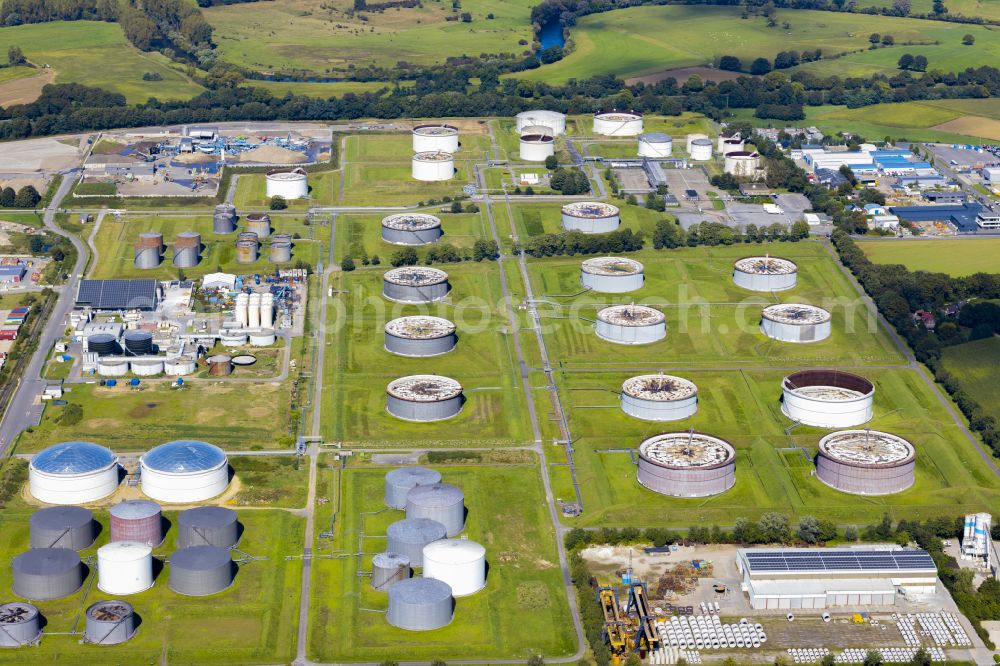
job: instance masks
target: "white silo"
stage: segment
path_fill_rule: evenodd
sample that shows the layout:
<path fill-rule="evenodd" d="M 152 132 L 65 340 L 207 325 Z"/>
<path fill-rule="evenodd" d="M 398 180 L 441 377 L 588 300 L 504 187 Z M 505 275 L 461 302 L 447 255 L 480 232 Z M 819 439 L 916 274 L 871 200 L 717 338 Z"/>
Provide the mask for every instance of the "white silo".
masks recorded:
<path fill-rule="evenodd" d="M 702 139 L 695 139 L 690 142 L 690 147 L 689 154 L 691 159 L 697 161 L 706 161 L 711 159 L 713 146 L 711 141 L 706 138 Z"/>
<path fill-rule="evenodd" d="M 692 133 L 687 135 L 686 140 L 686 150 L 689 154 L 692 150 L 692 145 L 694 141 L 699 140 L 705 139 L 706 140 L 710 138 L 707 135 L 702 133 Z"/>
<path fill-rule="evenodd" d="M 444 181 L 452 179 L 455 174 L 455 163 L 453 154 L 439 151 L 429 151 L 414 154 L 411 163 L 411 175 L 415 180 L 424 181 Z"/>
<path fill-rule="evenodd" d="M 253 329 L 260 328 L 261 296 L 259 293 L 253 293 L 249 295 L 248 308 L 248 327 Z"/>
<path fill-rule="evenodd" d="M 456 153 L 459 149 L 459 128 L 446 124 L 425 124 L 414 127 L 412 131 L 412 148 L 414 153 L 427 152 L 437 152 Z"/>
<path fill-rule="evenodd" d="M 729 145 L 742 144 L 743 138 L 740 132 L 726 129 L 720 132 L 717 139 L 717 148 L 720 153 L 724 155 L 727 151 L 725 146 Z M 735 150 L 742 150 L 742 148 L 734 149 Z"/>
<path fill-rule="evenodd" d="M 152 549 L 148 544 L 130 541 L 115 541 L 107 544 L 98 549 L 97 555 L 98 565 L 98 588 L 107 594 L 122 595 L 136 594 L 152 587 L 153 583 Z"/>
<path fill-rule="evenodd" d="M 249 295 L 243 292 L 242 292 L 237 295 L 235 303 L 235 318 L 244 328 L 248 326 L 248 313 Z"/>
<path fill-rule="evenodd" d="M 307 172 L 301 167 L 277 169 L 269 171 L 265 174 L 266 192 L 266 197 L 280 196 L 288 200 L 298 199 L 307 197 L 309 189 Z"/>
<path fill-rule="evenodd" d="M 473 594 L 484 588 L 486 584 L 486 549 L 480 544 L 466 539 L 443 539 L 427 544 L 423 549 L 423 577 L 442 581 L 450 585 L 454 596 L 465 596 Z"/>
<path fill-rule="evenodd" d="M 259 315 L 261 328 L 268 329 L 272 327 L 274 322 L 274 296 L 270 293 L 266 293 L 261 296 Z"/>

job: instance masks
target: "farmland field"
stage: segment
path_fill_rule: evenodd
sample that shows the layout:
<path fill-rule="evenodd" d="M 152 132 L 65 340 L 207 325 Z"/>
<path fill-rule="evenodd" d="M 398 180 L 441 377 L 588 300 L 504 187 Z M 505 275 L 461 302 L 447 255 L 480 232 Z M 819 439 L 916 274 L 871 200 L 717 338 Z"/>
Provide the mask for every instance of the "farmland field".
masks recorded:
<path fill-rule="evenodd" d="M 1000 239 L 984 238 L 983 239 L 963 240 L 946 239 L 893 241 L 862 241 L 857 244 L 873 262 L 881 264 L 902 264 L 911 270 L 921 270 L 946 273 L 953 276 L 964 276 L 979 272 L 997 272 L 996 257 L 1000 250 Z"/>
<path fill-rule="evenodd" d="M 996 379 L 996 370 L 1000 365 L 1000 338 L 993 337 L 943 348 L 942 363 L 947 370 L 960 379 L 962 389 L 976 400 L 987 414 L 1000 420 L 1000 391 Z"/>

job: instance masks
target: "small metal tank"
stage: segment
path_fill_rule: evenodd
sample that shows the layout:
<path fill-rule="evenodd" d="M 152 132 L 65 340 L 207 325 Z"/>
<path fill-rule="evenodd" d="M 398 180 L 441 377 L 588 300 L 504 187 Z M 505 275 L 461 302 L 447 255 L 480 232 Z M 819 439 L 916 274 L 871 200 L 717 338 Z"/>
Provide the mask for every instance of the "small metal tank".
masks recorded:
<path fill-rule="evenodd" d="M 447 537 L 447 531 L 445 526 L 436 521 L 428 519 L 404 519 L 391 524 L 387 530 L 387 551 L 406 557 L 409 561 L 411 567 L 421 567 L 423 562 L 423 548 L 427 544 Z"/>
<path fill-rule="evenodd" d="M 244 218 L 246 224 L 247 232 L 255 233 L 260 240 L 269 236 L 271 231 L 271 219 L 268 213 L 248 213 Z"/>
<path fill-rule="evenodd" d="M 461 489 L 449 484 L 439 483 L 435 484 L 415 486 L 407 495 L 406 508 L 406 515 L 408 519 L 417 518 L 426 518 L 440 523 L 446 527 L 448 537 L 457 535 L 464 529 L 465 521 L 465 515 L 464 494 Z"/>
<path fill-rule="evenodd" d="M 292 257 L 292 237 L 287 234 L 275 234 L 270 238 L 269 249 L 269 260 L 273 263 L 287 263 L 291 261 Z"/>
<path fill-rule="evenodd" d="M 220 354 L 211 356 L 207 359 L 210 375 L 217 376 L 226 376 L 232 374 L 232 358 L 227 355 Z"/>
<path fill-rule="evenodd" d="M 177 546 L 181 548 L 204 545 L 225 548 L 231 548 L 237 544 L 239 536 L 239 525 L 236 512 L 229 508 L 214 506 L 202 506 L 183 511 L 178 515 L 177 522 L 178 527 Z"/>
<path fill-rule="evenodd" d="M 169 558 L 169 588 L 175 592 L 188 596 L 206 596 L 225 590 L 234 582 L 235 566 L 227 549 L 211 546 L 194 546 L 175 551 Z"/>
<path fill-rule="evenodd" d="M 84 637 L 84 642 L 100 645 L 114 645 L 126 642 L 134 636 L 137 628 L 135 613 L 131 604 L 120 600 L 106 600 L 97 602 L 88 607 L 85 614 L 86 618 Z"/>
<path fill-rule="evenodd" d="M 260 241 L 256 233 L 248 232 L 242 232 L 237 236 L 235 261 L 240 264 L 250 264 L 256 262 L 258 258 Z"/>
<path fill-rule="evenodd" d="M 36 606 L 26 602 L 11 602 L 0 605 L 0 647 L 20 647 L 36 643 L 41 637 L 41 616 Z"/>
<path fill-rule="evenodd" d="M 178 233 L 174 243 L 173 266 L 183 268 L 192 268 L 198 265 L 200 261 L 201 241 L 200 233 L 188 231 Z"/>
<path fill-rule="evenodd" d="M 434 470 L 422 467 L 407 467 L 391 470 L 385 476 L 385 502 L 388 507 L 402 510 L 406 508 L 407 495 L 414 487 L 422 485 L 432 485 L 440 482 L 442 477 L 440 473 Z"/>
<path fill-rule="evenodd" d="M 158 267 L 161 261 L 164 248 L 163 237 L 161 233 L 155 232 L 144 232 L 139 234 L 134 247 L 134 267 L 141 269 L 150 269 Z"/>
<path fill-rule="evenodd" d="M 142 543 L 154 547 L 163 542 L 163 524 L 161 508 L 157 503 L 146 500 L 126 500 L 110 508 L 110 541 L 132 541 Z"/>
<path fill-rule="evenodd" d="M 410 562 L 407 556 L 386 552 L 376 554 L 373 558 L 372 565 L 371 585 L 375 590 L 384 592 L 389 590 L 394 585 L 409 578 L 411 573 Z"/>
<path fill-rule="evenodd" d="M 135 356 L 143 356 L 153 354 L 153 336 L 151 332 L 144 330 L 135 329 L 126 331 L 123 336 L 123 347 L 126 355 Z"/>
<path fill-rule="evenodd" d="M 216 206 L 213 221 L 213 232 L 217 234 L 226 234 L 233 233 L 236 229 L 236 208 L 232 204 L 224 203 Z"/>

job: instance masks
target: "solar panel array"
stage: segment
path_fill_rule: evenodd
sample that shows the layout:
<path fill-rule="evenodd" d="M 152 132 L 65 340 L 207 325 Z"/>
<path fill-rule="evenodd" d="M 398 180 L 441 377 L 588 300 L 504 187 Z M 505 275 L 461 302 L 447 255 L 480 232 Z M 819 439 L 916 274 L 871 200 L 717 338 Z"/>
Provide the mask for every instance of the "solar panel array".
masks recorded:
<path fill-rule="evenodd" d="M 833 573 L 855 571 L 898 571 L 919 569 L 936 570 L 934 562 L 925 550 L 879 550 L 875 549 L 819 550 L 788 549 L 784 550 L 745 551 L 746 560 L 752 573 L 773 572 L 828 572 Z"/>
<path fill-rule="evenodd" d="M 134 309 L 150 310 L 155 307 L 156 299 L 156 280 L 150 279 L 140 279 L 136 280 L 81 280 L 77 296 L 77 306 L 89 306 L 101 310 L 111 310 Z"/>

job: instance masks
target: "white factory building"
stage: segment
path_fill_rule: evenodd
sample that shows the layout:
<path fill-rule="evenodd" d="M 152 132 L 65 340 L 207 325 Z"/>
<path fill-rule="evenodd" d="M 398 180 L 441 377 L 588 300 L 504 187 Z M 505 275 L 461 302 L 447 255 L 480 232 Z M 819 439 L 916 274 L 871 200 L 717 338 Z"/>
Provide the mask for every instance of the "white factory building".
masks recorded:
<path fill-rule="evenodd" d="M 810 167 L 814 171 L 821 169 L 839 170 L 845 164 L 855 171 L 876 171 L 874 156 L 868 152 L 828 151 L 822 148 L 809 148 L 802 150 L 802 158 Z"/>
<path fill-rule="evenodd" d="M 937 593 L 937 568 L 927 551 L 893 546 L 867 546 L 850 548 L 761 548 L 741 549 L 737 550 L 737 566 L 742 578 L 742 587 L 753 609 L 816 609 L 836 607 L 888 606 L 895 605 L 898 594 L 910 599 L 926 598 Z"/>

